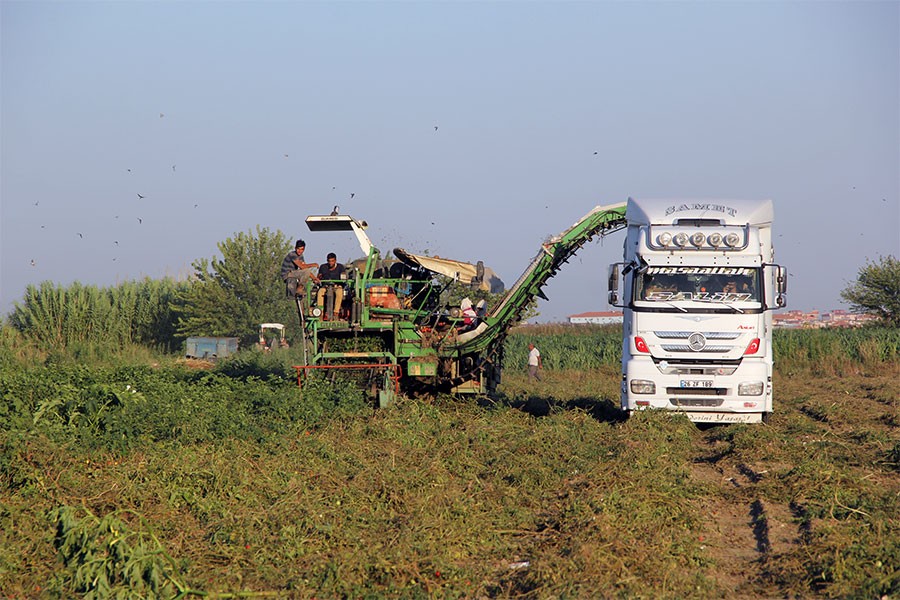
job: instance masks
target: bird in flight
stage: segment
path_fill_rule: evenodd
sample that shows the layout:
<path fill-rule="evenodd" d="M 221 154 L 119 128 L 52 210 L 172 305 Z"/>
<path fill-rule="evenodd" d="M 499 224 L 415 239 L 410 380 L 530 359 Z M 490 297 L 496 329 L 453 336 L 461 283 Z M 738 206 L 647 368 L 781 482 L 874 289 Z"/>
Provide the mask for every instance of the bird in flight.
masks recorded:
<path fill-rule="evenodd" d="M 164 113 L 159 113 L 159 118 L 164 118 L 165 114 L 164 116 Z"/>
<path fill-rule="evenodd" d="M 34 206 L 38 206 L 39 205 L 39 201 L 35 201 L 37 202 L 34 202 Z"/>
<path fill-rule="evenodd" d="M 36 261 L 33 259 L 31 259 L 30 263 L 32 267 L 36 266 Z"/>
<path fill-rule="evenodd" d="M 143 199 L 146 197 L 138 193 L 137 195 L 139 199 Z"/>
<path fill-rule="evenodd" d="M 83 234 L 79 232 L 76 234 L 78 235 L 80 239 L 81 237 L 83 240 Z"/>
<path fill-rule="evenodd" d="M 434 126 L 434 130 L 435 132 L 438 131 L 438 126 Z"/>
<path fill-rule="evenodd" d="M 335 216 L 339 214 L 339 206 L 337 205 L 335 205 L 331 213 L 331 216 Z"/>
<path fill-rule="evenodd" d="M 114 241 L 115 245 L 119 245 L 119 243 L 116 239 L 116 241 Z"/>
<path fill-rule="evenodd" d="M 353 197 L 354 199 L 355 193 L 351 193 L 350 196 L 351 200 Z"/>
<path fill-rule="evenodd" d="M 142 220 L 139 216 L 137 219 L 140 225 L 141 223 L 142 225 Z"/>
<path fill-rule="evenodd" d="M 174 173 L 176 170 L 176 165 L 172 165 L 172 169 Z"/>

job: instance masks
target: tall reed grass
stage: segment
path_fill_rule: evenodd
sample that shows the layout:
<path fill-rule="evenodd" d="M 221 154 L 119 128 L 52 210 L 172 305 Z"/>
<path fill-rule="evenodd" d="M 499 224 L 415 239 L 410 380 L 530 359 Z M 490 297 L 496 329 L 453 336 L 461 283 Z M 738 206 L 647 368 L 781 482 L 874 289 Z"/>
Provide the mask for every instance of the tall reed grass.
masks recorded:
<path fill-rule="evenodd" d="M 172 306 L 177 291 L 190 284 L 169 279 L 147 279 L 124 282 L 114 287 L 105 288 L 76 282 L 67 286 L 58 285 L 48 281 L 26 287 L 23 303 L 16 303 L 8 322 L 43 352 L 67 350 L 71 353 L 90 354 L 100 348 L 113 349 L 128 344 L 139 344 L 171 351 L 181 342 L 176 336 L 175 321 Z"/>
<path fill-rule="evenodd" d="M 857 373 L 868 368 L 878 368 L 888 364 L 896 364 L 900 356 L 900 329 L 885 327 L 867 327 L 851 329 L 776 329 L 773 338 L 775 366 L 783 371 L 806 370 L 831 374 Z M 622 330 L 620 326 L 569 325 L 551 325 L 521 326 L 513 329 L 505 342 L 504 353 L 504 364 L 507 369 L 526 370 L 528 343 L 534 343 L 540 350 L 545 368 L 557 370 L 576 370 L 597 369 L 603 366 L 617 366 L 621 360 Z"/>
<path fill-rule="evenodd" d="M 798 329 L 776 330 L 773 341 L 776 367 L 782 372 L 805 371 L 835 375 L 855 374 L 871 368 L 876 368 L 893 363 L 895 368 L 900 355 L 900 329 L 888 327 L 866 327 L 849 329 Z"/>

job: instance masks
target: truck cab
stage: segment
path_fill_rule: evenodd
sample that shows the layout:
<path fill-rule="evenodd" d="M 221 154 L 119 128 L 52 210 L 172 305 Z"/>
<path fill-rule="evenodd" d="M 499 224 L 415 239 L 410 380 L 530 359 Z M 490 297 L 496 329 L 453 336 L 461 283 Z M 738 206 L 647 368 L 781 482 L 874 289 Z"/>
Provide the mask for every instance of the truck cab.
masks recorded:
<path fill-rule="evenodd" d="M 622 262 L 610 265 L 609 303 L 623 308 L 623 342 L 621 406 L 625 412 L 651 408 L 684 412 L 692 421 L 719 423 L 764 421 L 773 410 L 772 367 L 772 310 L 786 306 L 786 269 L 775 264 L 771 230 L 773 208 L 771 200 L 682 201 L 629 199 L 626 208 L 627 231 Z"/>

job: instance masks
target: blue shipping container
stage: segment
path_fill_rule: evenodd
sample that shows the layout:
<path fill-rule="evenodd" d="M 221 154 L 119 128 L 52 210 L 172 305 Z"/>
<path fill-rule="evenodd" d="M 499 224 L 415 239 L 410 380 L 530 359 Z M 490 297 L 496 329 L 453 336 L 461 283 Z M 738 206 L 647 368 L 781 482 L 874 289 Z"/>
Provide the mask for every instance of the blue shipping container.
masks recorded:
<path fill-rule="evenodd" d="M 236 352 L 238 348 L 238 338 L 234 337 L 189 337 L 186 341 L 185 357 L 189 358 L 212 359 L 230 356 Z"/>

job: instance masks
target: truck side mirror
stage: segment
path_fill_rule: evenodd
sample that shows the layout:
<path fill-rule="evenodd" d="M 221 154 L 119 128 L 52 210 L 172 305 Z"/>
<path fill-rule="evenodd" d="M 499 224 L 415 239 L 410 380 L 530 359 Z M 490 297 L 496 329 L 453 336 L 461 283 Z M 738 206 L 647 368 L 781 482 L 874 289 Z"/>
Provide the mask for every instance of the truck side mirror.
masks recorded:
<path fill-rule="evenodd" d="M 775 283 L 776 293 L 775 302 L 777 307 L 782 308 L 787 305 L 787 301 L 785 295 L 787 291 L 788 272 L 786 268 L 781 266 L 776 266 L 775 277 Z"/>
<path fill-rule="evenodd" d="M 783 294 L 787 292 L 788 271 L 785 267 L 778 266 L 776 272 L 776 290 L 779 294 Z"/>
<path fill-rule="evenodd" d="M 608 276 L 608 303 L 613 306 L 620 306 L 619 301 L 619 295 L 618 291 L 619 285 L 619 263 L 610 264 Z"/>

